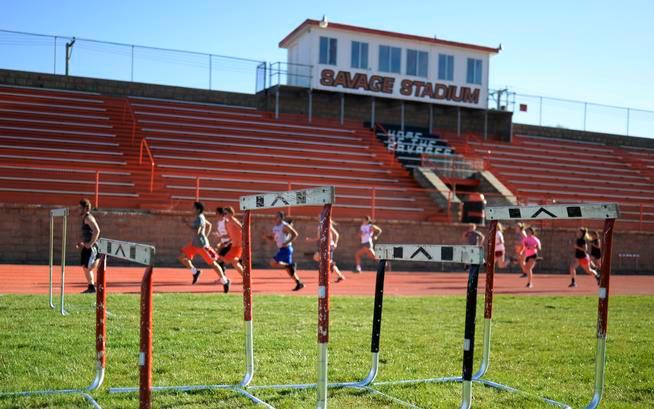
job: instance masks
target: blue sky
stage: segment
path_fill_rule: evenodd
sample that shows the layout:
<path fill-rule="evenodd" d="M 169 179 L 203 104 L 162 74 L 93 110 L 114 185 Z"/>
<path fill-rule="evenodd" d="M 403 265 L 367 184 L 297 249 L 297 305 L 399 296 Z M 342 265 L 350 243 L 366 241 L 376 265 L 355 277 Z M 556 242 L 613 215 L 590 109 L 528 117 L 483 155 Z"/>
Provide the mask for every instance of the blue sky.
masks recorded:
<path fill-rule="evenodd" d="M 305 18 L 319 18 L 324 14 L 332 21 L 375 28 L 492 46 L 502 43 L 503 51 L 491 60 L 491 88 L 508 86 L 512 91 L 654 110 L 654 45 L 654 2 L 642 0 L 621 2 L 598 0 L 532 2 L 526 1 L 375 1 L 351 1 L 335 0 L 319 2 L 285 0 L 259 1 L 160 0 L 156 1 L 42 0 L 0 0 L 0 29 L 75 36 L 94 39 L 204 52 L 270 61 L 285 60 L 285 52 L 276 44 Z M 0 36 L 0 67 L 11 63 L 52 65 L 52 56 L 35 58 L 32 52 L 22 52 L 17 56 L 7 52 L 14 43 L 3 43 Z M 76 64 L 121 66 L 119 76 L 127 75 L 124 66 L 126 54 L 105 60 L 86 57 L 81 49 Z M 156 66 L 143 64 L 136 76 L 151 74 Z M 175 75 L 175 68 L 170 68 L 168 74 Z"/>

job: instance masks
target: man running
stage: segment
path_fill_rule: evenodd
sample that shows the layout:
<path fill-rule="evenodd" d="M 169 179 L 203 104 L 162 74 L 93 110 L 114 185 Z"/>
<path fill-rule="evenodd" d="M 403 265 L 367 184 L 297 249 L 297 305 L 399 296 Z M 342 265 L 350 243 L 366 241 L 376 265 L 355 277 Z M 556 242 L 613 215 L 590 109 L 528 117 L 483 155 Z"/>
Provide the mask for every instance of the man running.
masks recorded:
<path fill-rule="evenodd" d="M 272 235 L 264 235 L 265 239 L 274 241 L 279 250 L 270 262 L 270 266 L 278 268 L 281 267 L 285 269 L 291 277 L 295 280 L 296 285 L 292 291 L 298 291 L 305 287 L 296 271 L 296 266 L 293 262 L 293 248 L 292 243 L 298 236 L 297 231 L 288 223 L 284 220 L 285 214 L 281 211 L 275 214 L 275 224 L 272 228 Z"/>
<path fill-rule="evenodd" d="M 224 257 L 231 249 L 232 245 L 228 232 L 226 228 L 226 215 L 225 208 L 221 207 L 216 208 L 217 220 L 217 224 L 216 231 L 214 234 L 218 236 L 219 242 L 217 247 L 218 257 L 219 255 L 218 263 L 224 272 L 225 268 Z"/>
<path fill-rule="evenodd" d="M 207 237 L 211 229 L 211 225 L 206 219 L 204 212 L 204 205 L 200 202 L 194 202 L 193 205 L 195 216 L 193 223 L 187 225 L 193 231 L 192 242 L 184 247 L 178 259 L 183 265 L 191 270 L 193 277 L 192 284 L 196 284 L 201 274 L 201 270 L 197 269 L 192 263 L 192 259 L 197 255 L 201 256 L 204 260 L 219 276 L 219 281 L 222 285 L 225 293 L 229 291 L 231 281 L 227 279 L 222 269 L 216 261 L 217 255 L 209 245 Z"/>
<path fill-rule="evenodd" d="M 221 260 L 225 263 L 231 264 L 242 277 L 243 273 L 243 267 L 240 261 L 242 254 L 243 247 L 242 246 L 242 225 L 234 216 L 234 209 L 231 207 L 227 207 L 222 209 L 224 213 L 224 225 L 230 241 L 229 245 L 229 249 L 225 254 L 221 256 Z"/>
<path fill-rule="evenodd" d="M 376 261 L 379 261 L 374 251 L 373 243 L 378 240 L 379 236 L 382 232 L 381 228 L 374 224 L 370 216 L 365 216 L 360 227 L 360 246 L 355 255 L 355 266 L 354 273 L 361 273 L 362 270 L 361 265 L 361 259 L 363 255 L 371 258 Z"/>
<path fill-rule="evenodd" d="M 94 283 L 94 273 L 99 265 L 97 241 L 100 235 L 100 229 L 95 218 L 91 213 L 91 202 L 87 199 L 82 199 L 79 203 L 80 207 L 81 225 L 81 236 L 82 240 L 76 244 L 76 248 L 81 248 L 81 265 L 88 285 L 86 290 L 81 293 L 96 293 L 96 289 Z"/>

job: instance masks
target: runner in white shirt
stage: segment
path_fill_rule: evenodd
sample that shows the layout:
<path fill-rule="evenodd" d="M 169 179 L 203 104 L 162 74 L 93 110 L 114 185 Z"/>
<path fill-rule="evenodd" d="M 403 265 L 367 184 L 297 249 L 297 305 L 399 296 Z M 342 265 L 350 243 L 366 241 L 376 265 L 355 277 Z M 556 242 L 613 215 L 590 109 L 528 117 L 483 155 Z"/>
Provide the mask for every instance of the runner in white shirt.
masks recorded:
<path fill-rule="evenodd" d="M 497 227 L 495 238 L 495 262 L 498 268 L 504 268 L 510 263 L 506 259 L 506 254 L 505 243 L 503 233 L 504 228 L 502 224 L 498 222 Z"/>
<path fill-rule="evenodd" d="M 362 271 L 361 266 L 361 260 L 362 256 L 367 256 L 378 262 L 378 259 L 374 251 L 374 243 L 382 232 L 383 230 L 374 224 L 370 216 L 366 216 L 363 220 L 363 222 L 360 228 L 360 246 L 355 255 L 355 267 L 354 272 L 359 273 Z"/>
<path fill-rule="evenodd" d="M 334 227 L 336 223 L 332 221 L 330 228 L 331 232 L 330 253 L 331 265 L 330 263 L 331 271 L 338 276 L 336 283 L 343 281 L 345 278 L 336 264 L 334 258 L 334 252 L 338 244 L 340 236 L 338 232 Z M 319 248 L 320 239 L 321 227 L 319 223 L 317 230 L 317 234 L 314 238 L 306 237 L 306 241 L 313 241 L 317 242 Z M 314 261 L 319 262 L 320 260 L 320 253 L 318 248 L 313 257 Z"/>

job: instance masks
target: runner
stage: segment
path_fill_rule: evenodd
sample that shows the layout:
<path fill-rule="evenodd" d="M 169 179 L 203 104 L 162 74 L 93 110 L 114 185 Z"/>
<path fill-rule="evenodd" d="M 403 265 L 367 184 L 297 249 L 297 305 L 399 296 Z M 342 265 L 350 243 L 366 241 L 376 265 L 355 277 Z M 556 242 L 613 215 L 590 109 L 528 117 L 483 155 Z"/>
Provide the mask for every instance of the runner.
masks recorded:
<path fill-rule="evenodd" d="M 524 251 L 523 240 L 525 236 L 525 228 L 524 223 L 517 223 L 514 227 L 514 257 L 511 258 L 511 262 L 518 265 L 520 269 L 521 273 L 521 278 L 527 277 L 527 274 L 524 273 Z"/>
<path fill-rule="evenodd" d="M 495 238 L 495 262 L 498 268 L 504 268 L 510 263 L 506 259 L 506 252 L 503 231 L 504 229 L 502 224 L 498 222 L 497 227 Z"/>
<path fill-rule="evenodd" d="M 374 251 L 373 243 L 378 240 L 379 236 L 382 232 L 381 228 L 374 224 L 370 216 L 366 216 L 363 220 L 363 222 L 360 228 L 360 246 L 355 255 L 355 269 L 352 271 L 356 273 L 361 273 L 362 270 L 361 265 L 361 259 L 363 255 L 373 259 L 375 261 L 379 261 Z"/>
<path fill-rule="evenodd" d="M 81 248 L 81 266 L 88 284 L 87 289 L 81 293 L 96 293 L 96 289 L 94 283 L 94 274 L 99 264 L 98 253 L 98 248 L 96 243 L 100 235 L 100 228 L 95 218 L 91 213 L 91 202 L 87 199 L 82 199 L 79 203 L 80 207 L 81 225 L 81 236 L 82 240 L 76 244 L 76 248 Z"/>
<path fill-rule="evenodd" d="M 573 246 L 574 250 L 574 258 L 570 265 L 569 272 L 571 279 L 570 287 L 576 287 L 576 270 L 580 265 L 584 271 L 589 274 L 594 276 L 599 286 L 599 275 L 590 265 L 590 258 L 587 252 L 587 242 L 591 239 L 588 235 L 588 231 L 585 227 L 580 228 L 575 242 Z"/>
<path fill-rule="evenodd" d="M 531 226 L 525 228 L 525 236 L 522 241 L 524 258 L 525 262 L 523 268 L 523 273 L 527 275 L 528 279 L 527 288 L 533 288 L 533 271 L 537 261 L 538 253 L 541 249 L 541 242 L 535 234 L 535 229 Z"/>
<path fill-rule="evenodd" d="M 596 230 L 589 233 L 591 239 L 590 244 L 591 248 L 590 254 L 591 260 L 594 268 L 598 270 L 601 269 L 602 254 L 601 247 L 601 243 L 599 238 L 599 234 Z"/>
<path fill-rule="evenodd" d="M 242 277 L 243 273 L 243 267 L 240 261 L 242 254 L 243 245 L 242 232 L 242 225 L 234 216 L 234 209 L 231 207 L 224 208 L 225 217 L 224 224 L 230 240 L 229 249 L 225 254 L 221 256 L 221 260 L 232 265 Z"/>
<path fill-rule="evenodd" d="M 272 228 L 272 234 L 263 236 L 264 238 L 275 242 L 278 249 L 277 253 L 270 262 L 270 266 L 278 268 L 283 267 L 295 281 L 296 285 L 292 291 L 298 291 L 305 287 L 296 271 L 296 265 L 293 261 L 293 248 L 292 243 L 298 236 L 297 231 L 293 228 L 291 224 L 284 220 L 285 214 L 281 211 L 275 215 L 275 224 Z"/>
<path fill-rule="evenodd" d="M 217 251 L 219 258 L 218 263 L 223 271 L 225 271 L 225 267 L 224 258 L 226 254 L 230 251 L 231 247 L 231 241 L 225 225 L 225 221 L 226 215 L 225 208 L 221 207 L 216 208 L 217 219 L 217 223 L 216 232 L 214 232 L 214 235 L 218 236 L 219 240 L 217 247 Z"/>
<path fill-rule="evenodd" d="M 482 246 L 486 237 L 482 233 L 477 230 L 476 224 L 472 223 L 468 225 L 468 230 L 465 231 L 462 236 L 465 243 L 471 245 Z"/>
<path fill-rule="evenodd" d="M 204 205 L 200 202 L 194 202 L 193 205 L 195 216 L 193 223 L 186 225 L 193 231 L 192 242 L 184 247 L 178 259 L 183 265 L 191 270 L 193 277 L 192 284 L 196 284 L 201 274 L 201 270 L 197 269 L 191 262 L 195 255 L 201 256 L 206 263 L 219 275 L 219 283 L 223 285 L 223 289 L 225 293 L 229 292 L 231 281 L 225 275 L 222 269 L 216 261 L 217 255 L 213 249 L 209 246 L 207 236 L 211 230 L 211 225 L 206 219 L 204 212 Z"/>
<path fill-rule="evenodd" d="M 345 278 L 336 264 L 334 258 L 334 252 L 336 247 L 337 247 L 340 235 L 335 228 L 335 222 L 332 221 L 330 228 L 331 232 L 330 251 L 330 258 L 331 262 L 330 265 L 331 271 L 335 273 L 338 277 L 336 283 L 343 281 Z M 319 223 L 317 231 L 317 236 L 313 238 L 306 237 L 306 241 L 313 241 L 317 242 L 318 250 L 315 252 L 313 257 L 314 261 L 319 262 L 320 260 L 320 239 L 321 229 Z"/>

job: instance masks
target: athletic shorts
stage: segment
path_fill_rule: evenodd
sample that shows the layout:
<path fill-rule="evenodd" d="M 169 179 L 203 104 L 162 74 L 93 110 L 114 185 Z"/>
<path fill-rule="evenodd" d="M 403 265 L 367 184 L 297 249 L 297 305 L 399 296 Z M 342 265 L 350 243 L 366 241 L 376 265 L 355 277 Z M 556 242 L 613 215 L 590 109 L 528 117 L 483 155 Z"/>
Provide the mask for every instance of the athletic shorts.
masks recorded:
<path fill-rule="evenodd" d="M 537 254 L 532 254 L 534 255 L 531 255 L 525 258 L 525 262 L 527 262 L 531 260 L 536 260 L 538 256 Z"/>
<path fill-rule="evenodd" d="M 230 242 L 229 242 L 221 248 L 218 252 L 218 254 L 219 256 L 224 258 L 228 253 L 232 247 L 232 243 Z"/>
<path fill-rule="evenodd" d="M 189 244 L 182 249 L 182 251 L 189 260 L 191 260 L 197 255 L 201 256 L 204 261 L 208 264 L 211 265 L 218 257 L 216 253 L 212 248 L 208 247 L 200 248 L 202 247 L 196 247 L 189 243 Z"/>
<path fill-rule="evenodd" d="M 293 248 L 291 247 L 281 247 L 273 258 L 273 259 L 279 263 L 292 264 L 293 262 Z"/>
<path fill-rule="evenodd" d="M 98 249 L 97 245 L 94 245 L 90 248 L 83 247 L 81 251 L 81 260 L 80 265 L 86 268 L 90 268 L 96 260 L 98 255 Z"/>
<path fill-rule="evenodd" d="M 372 248 L 372 246 L 370 242 L 364 242 L 360 244 L 360 248 L 370 248 L 368 249 Z"/>
<path fill-rule="evenodd" d="M 229 249 L 225 254 L 220 254 L 222 259 L 226 261 L 231 261 L 235 259 L 238 260 L 241 258 L 242 254 L 242 247 L 238 246 L 232 246 L 230 243 L 229 247 L 228 245 Z"/>
<path fill-rule="evenodd" d="M 578 258 L 577 260 L 579 264 L 583 267 L 589 267 L 590 265 L 590 258 L 587 256 L 583 258 Z"/>
<path fill-rule="evenodd" d="M 504 251 L 495 251 L 495 257 L 502 257 L 504 255 Z"/>

